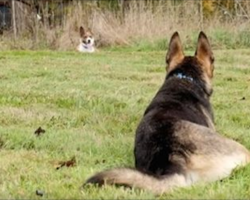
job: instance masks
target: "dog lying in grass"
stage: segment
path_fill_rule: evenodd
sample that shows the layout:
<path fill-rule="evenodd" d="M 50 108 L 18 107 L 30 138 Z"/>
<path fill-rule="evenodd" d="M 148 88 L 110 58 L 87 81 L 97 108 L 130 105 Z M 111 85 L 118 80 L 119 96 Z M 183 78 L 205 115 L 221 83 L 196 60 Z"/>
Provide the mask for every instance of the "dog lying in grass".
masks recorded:
<path fill-rule="evenodd" d="M 186 187 L 201 182 L 210 182 L 222 179 L 229 176 L 233 170 L 237 167 L 246 165 L 250 160 L 250 152 L 238 142 L 218 134 L 215 129 L 213 115 L 212 107 L 209 100 L 212 94 L 212 82 L 214 67 L 214 57 L 209 42 L 205 33 L 200 32 L 198 39 L 197 46 L 194 56 L 185 56 L 183 50 L 180 38 L 178 32 L 175 32 L 170 41 L 168 51 L 166 58 L 167 68 L 167 73 L 163 84 L 145 111 L 144 115 L 136 131 L 134 152 L 135 160 L 135 168 L 120 168 L 110 169 L 96 174 L 88 179 L 85 184 L 94 184 L 101 186 L 105 184 L 126 186 L 139 188 L 147 190 L 159 195 L 171 191 L 175 188 L 180 187 Z"/>
<path fill-rule="evenodd" d="M 79 52 L 86 53 L 91 53 L 95 52 L 94 42 L 95 42 L 93 34 L 90 29 L 86 31 L 85 30 L 82 26 L 79 28 L 80 36 L 80 42 L 78 46 L 77 45 L 77 49 Z"/>

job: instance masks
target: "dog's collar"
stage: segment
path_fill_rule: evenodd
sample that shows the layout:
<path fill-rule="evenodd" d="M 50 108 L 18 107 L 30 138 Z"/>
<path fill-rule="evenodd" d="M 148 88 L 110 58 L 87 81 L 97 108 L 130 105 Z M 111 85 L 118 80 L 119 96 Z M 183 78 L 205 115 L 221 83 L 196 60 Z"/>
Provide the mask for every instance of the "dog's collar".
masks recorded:
<path fill-rule="evenodd" d="M 181 79 L 185 79 L 192 82 L 195 82 L 193 78 L 193 77 L 186 75 L 180 72 L 173 74 L 174 77 Z"/>
<path fill-rule="evenodd" d="M 204 89 L 199 81 L 197 81 L 192 77 L 185 74 L 181 72 L 177 72 L 173 74 L 172 73 L 172 77 L 178 78 L 179 79 L 183 79 L 195 84 L 200 88 L 209 96 L 212 95 L 205 90 L 207 89 Z"/>
<path fill-rule="evenodd" d="M 90 49 L 91 46 L 89 46 L 86 44 L 82 44 L 83 48 L 88 49 Z"/>
<path fill-rule="evenodd" d="M 79 45 L 78 50 L 81 52 L 87 52 L 91 53 L 95 51 L 95 50 L 94 46 L 82 43 L 82 44 Z"/>

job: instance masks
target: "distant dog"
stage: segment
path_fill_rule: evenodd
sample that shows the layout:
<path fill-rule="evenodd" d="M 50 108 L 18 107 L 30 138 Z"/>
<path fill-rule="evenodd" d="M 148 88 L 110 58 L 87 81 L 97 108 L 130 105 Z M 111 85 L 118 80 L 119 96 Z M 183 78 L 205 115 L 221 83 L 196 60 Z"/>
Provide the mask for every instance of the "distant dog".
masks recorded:
<path fill-rule="evenodd" d="M 80 32 L 80 43 L 77 47 L 77 50 L 80 52 L 92 53 L 95 52 L 94 41 L 95 43 L 93 35 L 94 34 L 90 31 L 92 30 L 85 31 L 85 29 L 81 26 L 79 30 Z"/>
<path fill-rule="evenodd" d="M 135 155 L 135 169 L 129 168 L 117 168 L 101 172 L 88 179 L 85 184 L 96 184 L 100 186 L 104 184 L 109 184 L 120 185 L 145 189 L 157 194 L 168 192 L 177 187 L 186 187 L 199 182 L 209 182 L 219 180 L 230 175 L 233 169 L 239 166 L 243 166 L 250 162 L 250 152 L 243 146 L 237 142 L 218 134 L 215 130 L 212 108 L 209 100 L 212 93 L 212 87 L 211 83 L 214 68 L 213 64 L 214 58 L 209 42 L 206 36 L 203 32 L 199 33 L 197 48 L 194 56 L 185 56 L 183 52 L 179 35 L 176 31 L 170 40 L 169 49 L 166 57 L 166 61 L 168 65 L 166 77 L 163 84 L 150 104 L 147 108 L 136 132 L 134 155 Z"/>

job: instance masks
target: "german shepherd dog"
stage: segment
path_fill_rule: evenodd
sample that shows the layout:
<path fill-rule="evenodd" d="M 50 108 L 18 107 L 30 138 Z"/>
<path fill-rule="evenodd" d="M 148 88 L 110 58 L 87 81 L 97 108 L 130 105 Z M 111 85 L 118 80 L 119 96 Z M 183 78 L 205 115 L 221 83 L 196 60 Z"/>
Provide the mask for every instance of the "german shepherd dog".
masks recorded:
<path fill-rule="evenodd" d="M 135 158 L 135 169 L 131 168 L 117 168 L 101 172 L 88 179 L 85 184 L 96 184 L 100 186 L 106 184 L 119 185 L 144 189 L 159 195 L 166 192 L 169 192 L 178 187 L 186 187 L 199 182 L 209 182 L 219 180 L 230 175 L 233 169 L 237 167 L 246 165 L 250 160 L 250 153 L 245 147 L 238 143 L 217 133 L 215 129 L 212 108 L 209 101 L 212 91 L 211 80 L 213 76 L 214 65 L 213 67 L 214 57 L 208 39 L 204 33 L 200 31 L 196 51 L 194 56 L 185 56 L 183 52 L 179 35 L 176 31 L 172 37 L 169 44 L 169 49 L 166 57 L 167 69 L 166 77 L 163 84 L 147 108 L 141 121 L 136 131 L 134 154 Z"/>

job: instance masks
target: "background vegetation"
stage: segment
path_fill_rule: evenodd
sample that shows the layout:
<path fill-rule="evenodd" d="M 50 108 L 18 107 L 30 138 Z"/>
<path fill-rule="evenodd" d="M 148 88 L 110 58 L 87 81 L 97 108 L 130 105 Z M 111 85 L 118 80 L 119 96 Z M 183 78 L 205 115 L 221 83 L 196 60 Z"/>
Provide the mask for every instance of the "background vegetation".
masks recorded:
<path fill-rule="evenodd" d="M 138 1 L 134 0 L 44 0 L 30 0 L 24 5 L 25 0 L 12 0 L 15 4 L 15 10 L 11 13 L 15 15 L 12 20 L 12 29 L 5 31 L 1 37 L 0 49 L 47 49 L 74 50 L 79 40 L 79 26 L 82 25 L 86 28 L 91 28 L 95 34 L 97 46 L 112 46 L 116 45 L 129 46 L 137 46 L 140 50 L 148 47 L 158 49 L 165 49 L 167 40 L 174 31 L 178 30 L 184 36 L 183 39 L 187 48 L 193 45 L 198 31 L 203 30 L 211 37 L 214 48 L 244 48 L 249 46 L 250 28 L 250 1 L 246 0 L 203 0 L 199 1 L 195 0 L 142 0 Z"/>

